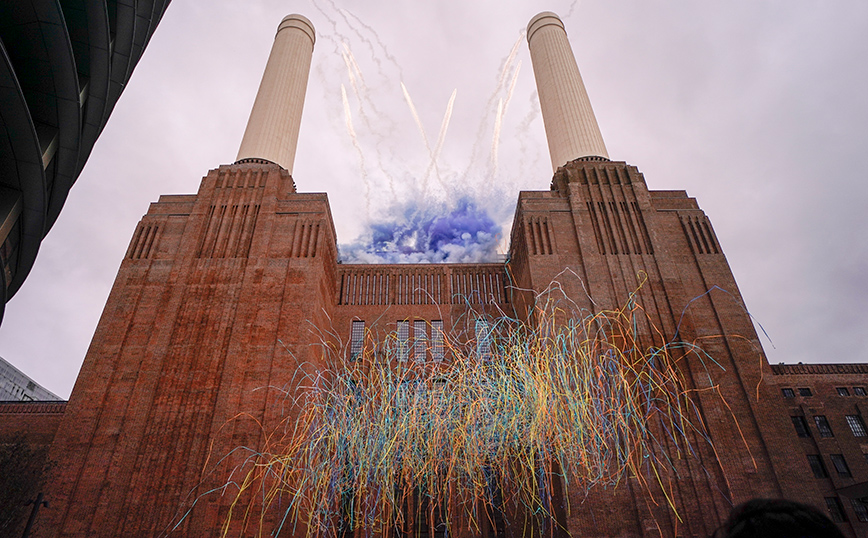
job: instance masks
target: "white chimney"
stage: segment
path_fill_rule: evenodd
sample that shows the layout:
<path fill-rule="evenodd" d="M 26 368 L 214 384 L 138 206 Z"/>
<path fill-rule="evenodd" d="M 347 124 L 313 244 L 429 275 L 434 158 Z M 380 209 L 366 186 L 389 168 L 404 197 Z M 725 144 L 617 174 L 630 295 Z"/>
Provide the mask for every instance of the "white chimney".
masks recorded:
<path fill-rule="evenodd" d="M 278 28 L 273 45 L 239 150 L 237 160 L 252 159 L 263 159 L 276 163 L 291 173 L 296 151 L 301 118 L 315 40 L 315 31 L 311 22 L 302 15 L 292 14 L 284 18 Z"/>

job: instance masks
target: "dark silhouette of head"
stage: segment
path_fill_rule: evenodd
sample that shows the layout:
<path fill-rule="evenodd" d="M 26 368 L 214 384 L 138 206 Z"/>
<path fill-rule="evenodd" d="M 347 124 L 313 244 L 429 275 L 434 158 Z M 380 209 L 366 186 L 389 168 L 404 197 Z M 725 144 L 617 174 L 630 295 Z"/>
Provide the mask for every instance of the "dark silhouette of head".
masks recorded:
<path fill-rule="evenodd" d="M 727 520 L 713 533 L 712 538 L 844 538 L 843 534 L 829 518 L 814 507 L 781 499 L 753 499 L 735 507 Z"/>

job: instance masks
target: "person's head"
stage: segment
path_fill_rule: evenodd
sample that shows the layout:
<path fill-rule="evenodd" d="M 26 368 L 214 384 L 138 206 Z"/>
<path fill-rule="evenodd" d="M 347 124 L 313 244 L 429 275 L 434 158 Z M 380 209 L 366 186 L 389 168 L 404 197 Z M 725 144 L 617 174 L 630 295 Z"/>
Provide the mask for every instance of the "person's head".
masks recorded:
<path fill-rule="evenodd" d="M 844 538 L 844 536 L 835 524 L 825 515 L 814 507 L 781 499 L 755 499 L 741 504 L 735 507 L 726 521 L 713 533 L 712 538 Z"/>

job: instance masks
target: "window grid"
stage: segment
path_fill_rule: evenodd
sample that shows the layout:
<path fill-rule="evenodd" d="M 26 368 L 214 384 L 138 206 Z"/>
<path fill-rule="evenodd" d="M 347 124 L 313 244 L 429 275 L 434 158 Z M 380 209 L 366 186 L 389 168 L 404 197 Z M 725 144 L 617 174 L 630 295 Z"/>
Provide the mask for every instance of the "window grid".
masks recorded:
<path fill-rule="evenodd" d="M 477 354 L 480 359 L 484 361 L 490 360 L 491 356 L 491 339 L 489 323 L 486 320 L 478 319 L 475 326 L 475 332 L 477 348 Z"/>
<path fill-rule="evenodd" d="M 427 329 L 425 320 L 414 320 L 414 360 L 418 362 L 425 362 L 427 355 Z"/>
<path fill-rule="evenodd" d="M 782 388 L 781 390 L 784 398 L 794 398 L 795 396 L 794 390 L 791 388 Z"/>
<path fill-rule="evenodd" d="M 840 500 L 836 497 L 824 497 L 825 502 L 831 518 L 834 522 L 839 523 L 846 522 L 846 518 Z"/>
<path fill-rule="evenodd" d="M 843 477 L 851 477 L 852 475 L 850 470 L 843 455 L 841 454 L 830 454 L 829 456 L 838 474 Z"/>
<path fill-rule="evenodd" d="M 798 388 L 799 394 L 800 396 L 805 397 L 810 397 L 812 396 L 812 392 L 810 388 Z"/>
<path fill-rule="evenodd" d="M 405 361 L 408 359 L 409 349 L 409 321 L 397 321 L 397 331 L 396 331 L 398 350 L 398 360 Z"/>
<path fill-rule="evenodd" d="M 363 321 L 354 320 L 352 323 L 351 332 L 351 360 L 357 360 L 361 356 L 363 348 L 364 338 L 365 322 Z"/>
<path fill-rule="evenodd" d="M 855 514 L 860 522 L 868 522 L 868 506 L 863 502 L 858 499 L 851 499 L 851 504 Z"/>
<path fill-rule="evenodd" d="M 868 432 L 866 432 L 866 428 L 861 416 L 857 415 L 846 415 L 845 417 L 847 422 L 850 427 L 852 432 L 855 437 L 868 437 Z"/>
<path fill-rule="evenodd" d="M 444 345 L 443 320 L 433 320 L 431 323 L 431 343 L 432 359 L 436 361 L 442 360 L 444 357 Z"/>
<path fill-rule="evenodd" d="M 821 455 L 807 455 L 808 461 L 815 478 L 828 478 L 828 473 L 822 459 Z"/>
<path fill-rule="evenodd" d="M 809 429 L 806 421 L 804 417 L 800 416 L 792 416 L 791 419 L 797 434 L 801 438 L 807 438 L 811 437 Z"/>
<path fill-rule="evenodd" d="M 849 390 L 845 387 L 837 387 L 836 390 L 838 395 L 846 397 L 850 396 Z"/>
<path fill-rule="evenodd" d="M 825 415 L 818 415 L 814 416 L 814 420 L 820 434 L 820 438 L 829 438 L 834 437 L 831 427 Z"/>

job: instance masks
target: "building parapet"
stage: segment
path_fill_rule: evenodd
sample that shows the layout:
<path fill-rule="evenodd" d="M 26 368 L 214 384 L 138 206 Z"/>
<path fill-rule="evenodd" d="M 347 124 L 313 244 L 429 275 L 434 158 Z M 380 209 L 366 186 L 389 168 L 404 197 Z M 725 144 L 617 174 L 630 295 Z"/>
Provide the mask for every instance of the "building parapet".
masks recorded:
<path fill-rule="evenodd" d="M 785 364 L 771 365 L 772 371 L 775 375 L 788 375 L 811 374 L 821 375 L 828 374 L 868 374 L 868 363 L 851 363 L 849 364 Z"/>
<path fill-rule="evenodd" d="M 0 415 L 5 414 L 64 414 L 68 401 L 50 402 L 20 402 L 14 401 L 12 402 L 0 402 Z"/>

